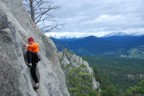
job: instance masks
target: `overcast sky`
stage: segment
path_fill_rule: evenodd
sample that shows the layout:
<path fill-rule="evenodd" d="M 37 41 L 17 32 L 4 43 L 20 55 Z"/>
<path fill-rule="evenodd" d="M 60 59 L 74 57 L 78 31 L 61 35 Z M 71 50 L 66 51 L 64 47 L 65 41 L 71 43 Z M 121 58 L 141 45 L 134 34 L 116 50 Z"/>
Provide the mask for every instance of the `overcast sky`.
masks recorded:
<path fill-rule="evenodd" d="M 61 23 L 64 24 L 64 27 L 57 31 L 61 32 L 80 33 L 84 32 L 83 33 L 95 34 L 99 34 L 99 35 L 103 34 L 119 32 L 128 33 L 136 33 L 143 34 L 144 32 L 144 0 L 53 0 L 54 4 L 57 5 L 61 6 L 62 7 L 58 10 L 54 12 L 54 16 L 55 15 L 57 20 Z"/>

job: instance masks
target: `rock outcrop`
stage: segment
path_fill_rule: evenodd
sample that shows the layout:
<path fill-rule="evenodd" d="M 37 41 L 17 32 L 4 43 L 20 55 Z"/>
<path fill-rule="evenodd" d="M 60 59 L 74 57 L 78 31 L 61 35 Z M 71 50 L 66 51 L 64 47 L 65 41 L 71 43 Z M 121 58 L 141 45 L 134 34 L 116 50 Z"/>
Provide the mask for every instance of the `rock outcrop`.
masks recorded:
<path fill-rule="evenodd" d="M 70 96 L 66 86 L 65 80 L 65 76 L 62 70 L 61 69 L 57 52 L 57 50 L 54 43 L 39 30 L 32 21 L 30 17 L 25 11 L 22 4 L 22 0 L 0 0 L 0 96 L 37 96 L 37 94 L 33 89 L 32 85 L 33 85 L 31 77 L 29 70 L 29 67 L 26 66 L 24 58 L 25 50 L 24 45 L 27 41 L 27 38 L 31 36 L 34 37 L 35 41 L 39 43 L 40 47 L 40 52 L 42 60 L 38 63 L 38 72 L 40 81 L 39 96 Z"/>
<path fill-rule="evenodd" d="M 99 83 L 97 82 L 96 81 L 95 77 L 94 77 L 92 68 L 89 66 L 88 62 L 84 60 L 80 57 L 67 51 L 63 51 L 65 52 L 59 52 L 59 55 L 61 66 L 66 76 L 67 76 L 67 73 L 69 72 L 66 72 L 73 68 L 80 67 L 82 64 L 86 66 L 86 72 L 87 72 L 92 75 L 92 79 L 93 89 L 98 89 L 99 87 Z M 67 67 L 66 66 L 70 66 L 68 68 L 70 69 L 63 69 Z"/>

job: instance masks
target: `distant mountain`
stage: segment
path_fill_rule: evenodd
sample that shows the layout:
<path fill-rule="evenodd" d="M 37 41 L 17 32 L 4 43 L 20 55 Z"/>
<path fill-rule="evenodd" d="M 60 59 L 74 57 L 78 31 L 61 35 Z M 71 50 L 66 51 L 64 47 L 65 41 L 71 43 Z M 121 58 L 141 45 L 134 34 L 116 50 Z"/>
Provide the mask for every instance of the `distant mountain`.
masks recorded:
<path fill-rule="evenodd" d="M 144 35 L 144 32 L 47 32 L 49 33 L 44 33 L 49 37 L 51 37 L 59 39 L 63 39 L 76 38 L 82 38 L 90 36 L 101 37 L 117 36 L 139 36 Z"/>
<path fill-rule="evenodd" d="M 102 37 L 104 37 L 117 36 L 136 36 L 133 34 L 128 34 L 121 32 L 116 32 L 108 34 L 104 36 Z"/>
<path fill-rule="evenodd" d="M 56 44 L 59 50 L 62 50 L 63 48 L 67 48 L 76 53 L 80 55 L 102 55 L 119 56 L 128 56 L 130 52 L 130 50 L 134 48 L 138 48 L 138 49 L 142 50 L 144 45 L 144 36 L 126 36 L 120 35 L 122 36 L 113 36 L 103 37 L 99 38 L 94 36 L 90 36 L 83 38 L 79 38 L 75 39 L 77 38 L 65 39 L 56 39 L 52 38 Z"/>

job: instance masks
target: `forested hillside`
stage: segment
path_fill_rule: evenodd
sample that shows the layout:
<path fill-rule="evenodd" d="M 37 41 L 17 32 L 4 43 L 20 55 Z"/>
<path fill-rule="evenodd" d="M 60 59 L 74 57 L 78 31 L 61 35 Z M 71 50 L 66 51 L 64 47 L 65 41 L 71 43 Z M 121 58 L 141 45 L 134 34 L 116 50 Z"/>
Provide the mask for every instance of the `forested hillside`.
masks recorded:
<path fill-rule="evenodd" d="M 142 59 L 132 59 L 128 58 L 108 57 L 100 57 L 92 56 L 83 57 L 83 58 L 88 61 L 91 67 L 93 68 L 95 76 L 97 76 L 97 81 L 99 81 L 101 86 L 101 93 L 100 91 L 101 96 L 144 96 L 144 69 L 143 71 L 144 65 L 144 60 Z"/>
<path fill-rule="evenodd" d="M 144 79 L 144 69 L 143 71 L 144 65 L 144 60 L 140 59 L 121 58 L 115 57 L 116 58 L 108 57 L 96 57 L 92 56 L 94 57 L 83 57 L 91 64 L 89 65 L 93 67 L 93 68 L 97 67 L 99 74 L 100 75 L 107 75 L 110 81 L 115 85 L 121 88 L 127 88 L 132 86 L 136 84 L 140 81 Z"/>
<path fill-rule="evenodd" d="M 144 36 L 116 36 L 104 37 L 98 38 L 94 36 L 88 36 L 90 37 L 80 38 L 74 38 L 68 39 L 64 38 L 58 39 L 52 38 L 55 43 L 57 46 L 59 50 L 63 50 L 63 48 L 67 48 L 73 52 L 79 55 L 84 56 L 110 56 L 117 57 L 134 58 L 144 58 Z"/>

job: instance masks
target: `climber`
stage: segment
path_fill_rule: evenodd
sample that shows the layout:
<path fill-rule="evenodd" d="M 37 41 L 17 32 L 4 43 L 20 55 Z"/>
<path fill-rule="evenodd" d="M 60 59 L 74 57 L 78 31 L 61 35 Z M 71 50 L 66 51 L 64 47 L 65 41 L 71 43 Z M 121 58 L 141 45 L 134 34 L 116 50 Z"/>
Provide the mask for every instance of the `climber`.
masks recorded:
<path fill-rule="evenodd" d="M 27 65 L 32 69 L 30 69 L 31 73 L 31 75 L 35 83 L 34 89 L 35 88 L 37 88 L 38 90 L 39 86 L 39 81 L 36 73 L 36 69 L 37 65 L 40 60 L 40 58 L 38 54 L 39 50 L 39 46 L 37 42 L 36 43 L 32 37 L 29 37 L 28 40 L 28 44 L 25 44 L 27 50 L 26 54 L 27 58 L 27 63 L 28 61 Z"/>

